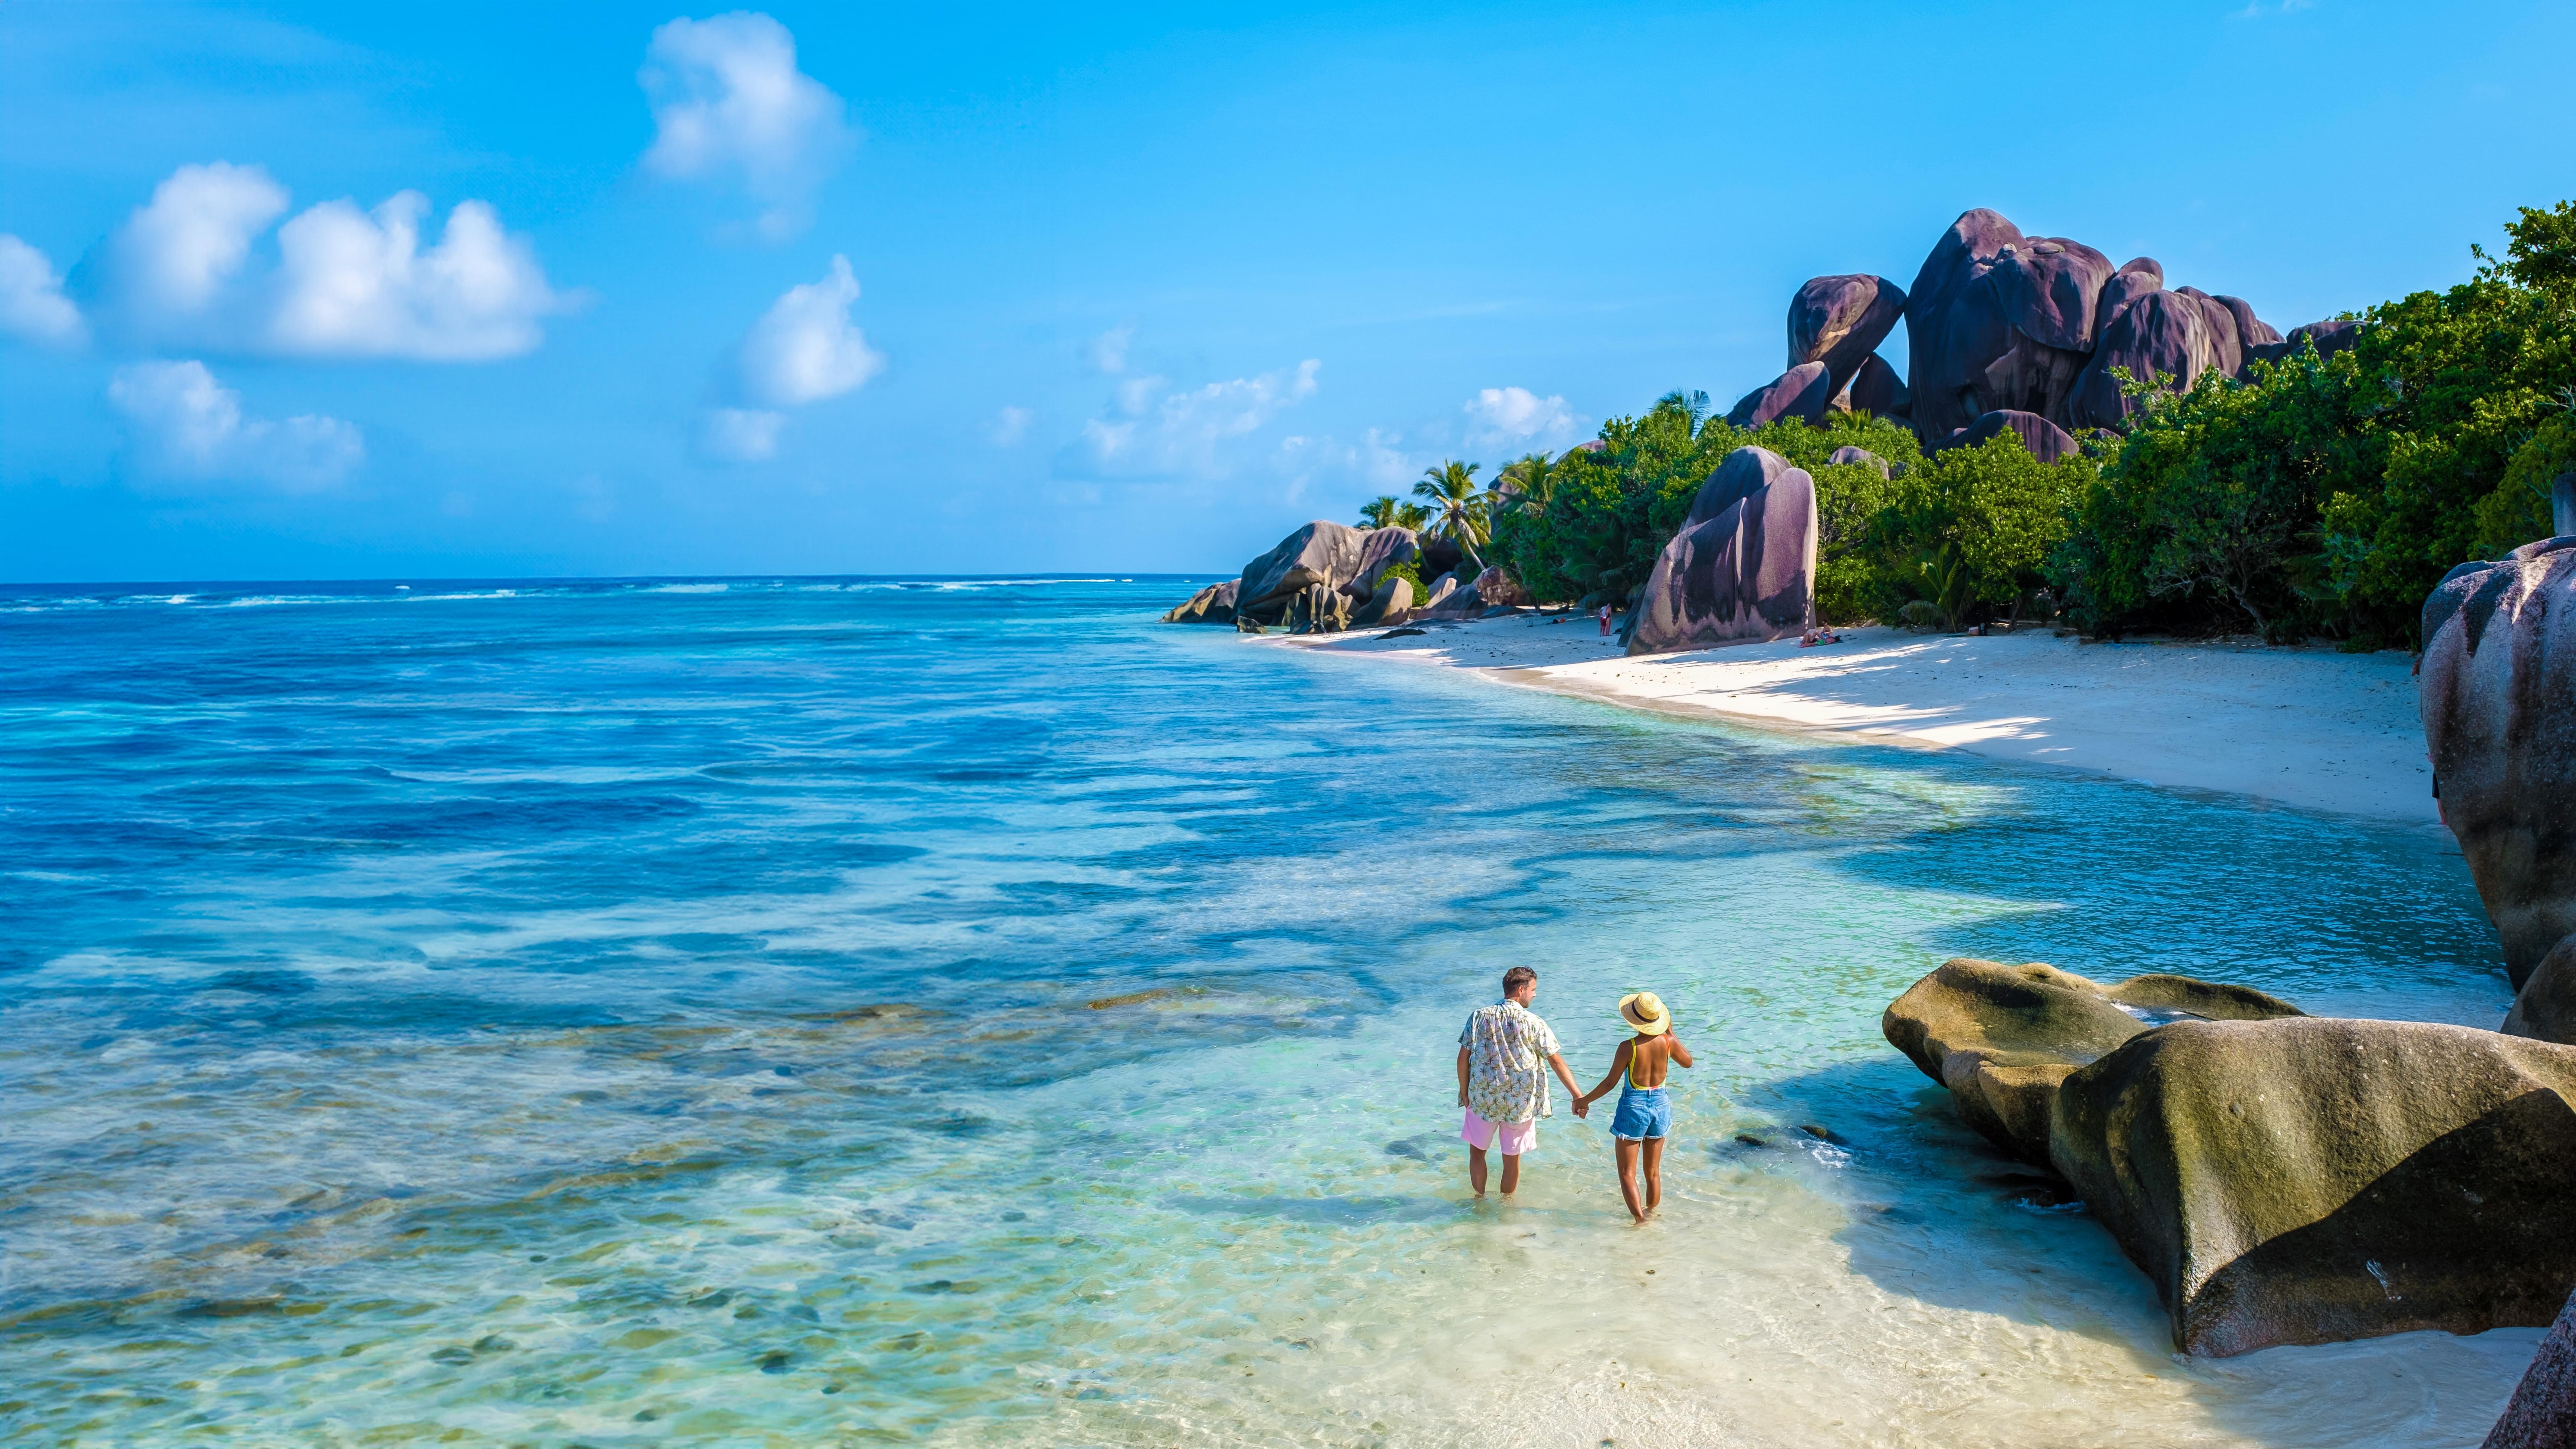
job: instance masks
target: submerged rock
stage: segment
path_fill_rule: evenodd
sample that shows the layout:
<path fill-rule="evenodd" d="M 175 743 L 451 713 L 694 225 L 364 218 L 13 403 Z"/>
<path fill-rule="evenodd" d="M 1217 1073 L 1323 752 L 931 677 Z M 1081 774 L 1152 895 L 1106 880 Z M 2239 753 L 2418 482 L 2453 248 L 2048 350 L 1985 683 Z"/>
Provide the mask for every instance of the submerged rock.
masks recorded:
<path fill-rule="evenodd" d="M 2070 1074 L 2151 1028 L 2141 1013 L 2246 1021 L 2300 1015 L 2296 1007 L 2253 989 L 2164 974 L 2134 977 L 2109 987 L 2041 963 L 2014 965 L 1956 957 L 1916 983 L 1887 1008 L 1881 1023 L 1886 1039 L 1950 1092 L 1962 1120 L 2000 1147 L 2031 1163 L 2050 1163 L 2050 1113 L 2060 1085 Z"/>
<path fill-rule="evenodd" d="M 1811 476 L 1770 451 L 1750 446 L 1734 450 L 1706 480 L 1683 527 L 1663 550 L 1631 616 L 1625 651 L 1631 655 L 1774 639 L 1801 632 L 1812 623 L 1818 540 L 1815 490 Z"/>
<path fill-rule="evenodd" d="M 2486 909 L 2498 929 L 2506 969 L 2517 990 L 2528 984 L 2541 960 L 2576 929 L 2576 703 L 2576 538 L 2554 538 L 2516 548 L 2502 561 L 2460 565 L 2429 596 L 2423 608 L 2419 702 L 2442 818 L 2459 842 Z"/>
<path fill-rule="evenodd" d="M 2445 1024 L 2300 1018 L 2265 1021 L 2184 1021 L 2143 1033 L 2064 1079 L 2051 1110 L 2050 1160 L 2158 1288 L 2183 1352 L 2220 1355 L 2426 1329 L 2464 1333 L 2551 1322 L 2576 1279 L 2576 1050 Z"/>
<path fill-rule="evenodd" d="M 1168 623 L 1232 624 L 1235 618 L 1235 602 L 1240 584 L 1240 579 L 1228 579 L 1199 590 L 1186 602 L 1163 615 L 1162 621 Z"/>

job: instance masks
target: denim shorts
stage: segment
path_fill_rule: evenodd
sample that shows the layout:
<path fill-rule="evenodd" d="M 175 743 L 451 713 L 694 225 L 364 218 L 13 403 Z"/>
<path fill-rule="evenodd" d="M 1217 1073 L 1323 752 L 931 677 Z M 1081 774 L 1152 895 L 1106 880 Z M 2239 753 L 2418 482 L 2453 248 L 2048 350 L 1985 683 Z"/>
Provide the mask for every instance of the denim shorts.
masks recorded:
<path fill-rule="evenodd" d="M 1671 1120 L 1671 1109 L 1666 1088 L 1642 1089 L 1623 1087 L 1611 1127 L 1614 1137 L 1625 1140 L 1659 1139 L 1668 1136 Z"/>

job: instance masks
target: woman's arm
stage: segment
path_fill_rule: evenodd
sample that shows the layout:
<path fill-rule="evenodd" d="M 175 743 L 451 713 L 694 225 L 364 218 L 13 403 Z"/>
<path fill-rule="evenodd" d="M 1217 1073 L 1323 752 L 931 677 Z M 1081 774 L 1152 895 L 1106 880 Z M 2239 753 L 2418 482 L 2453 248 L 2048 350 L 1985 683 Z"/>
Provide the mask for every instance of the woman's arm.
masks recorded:
<path fill-rule="evenodd" d="M 1605 1095 L 1619 1079 L 1626 1067 L 1633 1048 L 1633 1042 L 1622 1042 L 1616 1050 L 1608 1072 L 1595 1088 L 1577 1099 L 1577 1106 L 1585 1106 Z"/>
<path fill-rule="evenodd" d="M 1668 1031 L 1666 1037 L 1671 1063 L 1686 1068 L 1696 1065 L 1691 1055 L 1676 1033 Z"/>

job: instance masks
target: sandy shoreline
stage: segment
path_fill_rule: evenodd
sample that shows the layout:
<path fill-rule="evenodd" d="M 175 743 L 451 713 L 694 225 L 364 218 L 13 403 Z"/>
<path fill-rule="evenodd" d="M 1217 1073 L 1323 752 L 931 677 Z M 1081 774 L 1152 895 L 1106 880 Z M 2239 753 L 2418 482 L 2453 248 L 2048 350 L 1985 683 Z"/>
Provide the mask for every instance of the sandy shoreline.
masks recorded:
<path fill-rule="evenodd" d="M 2082 643 L 2040 632 L 1988 637 L 1918 635 L 1885 628 L 1850 629 L 1841 645 L 1805 650 L 1794 641 L 1628 659 L 1587 617 L 1516 616 L 1428 627 L 1423 635 L 1384 640 L 1375 632 L 1280 640 L 1285 644 L 1471 670 L 1508 682 L 1620 705 L 1688 713 L 1888 744 L 1958 749 L 1993 758 L 2096 772 L 2164 787 L 2219 791 L 2303 809 L 2438 826 L 2409 656 L 2200 642 Z"/>

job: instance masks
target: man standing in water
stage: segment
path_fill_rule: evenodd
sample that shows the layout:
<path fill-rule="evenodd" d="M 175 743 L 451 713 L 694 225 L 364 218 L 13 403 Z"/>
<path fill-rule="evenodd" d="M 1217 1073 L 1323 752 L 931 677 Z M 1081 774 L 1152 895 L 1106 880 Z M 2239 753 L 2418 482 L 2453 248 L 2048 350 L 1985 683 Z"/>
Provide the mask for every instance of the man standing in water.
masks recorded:
<path fill-rule="evenodd" d="M 1484 1196 L 1488 1174 L 1487 1151 L 1498 1148 L 1503 1158 L 1500 1193 L 1507 1197 L 1517 1189 L 1521 1156 L 1535 1147 L 1537 1118 L 1552 1114 L 1543 1062 L 1575 1097 L 1579 1093 L 1548 1023 L 1528 1009 L 1536 990 L 1536 971 L 1517 965 L 1503 975 L 1503 1001 L 1473 1012 L 1462 1031 L 1457 1061 L 1459 1104 L 1465 1111 L 1462 1136 L 1469 1147 L 1469 1178 L 1477 1197 Z M 1577 1116 L 1585 1115 L 1586 1105 L 1577 1105 Z"/>

